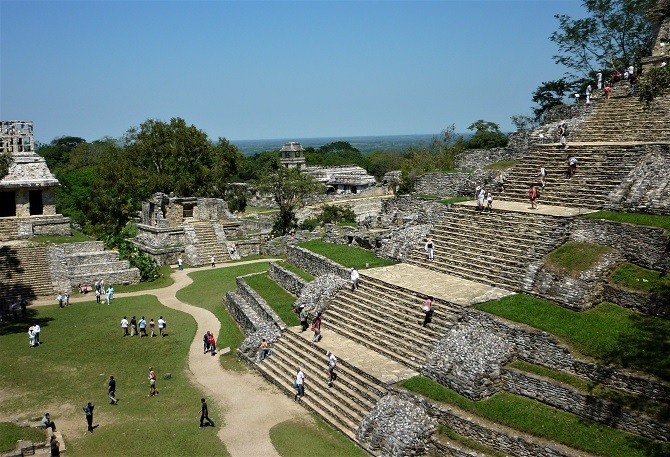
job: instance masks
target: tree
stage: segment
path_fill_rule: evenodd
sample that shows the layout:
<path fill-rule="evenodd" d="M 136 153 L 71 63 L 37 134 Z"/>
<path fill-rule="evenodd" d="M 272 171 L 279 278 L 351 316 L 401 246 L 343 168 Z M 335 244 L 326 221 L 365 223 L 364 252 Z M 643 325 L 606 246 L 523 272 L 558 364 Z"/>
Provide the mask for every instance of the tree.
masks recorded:
<path fill-rule="evenodd" d="M 536 122 L 534 118 L 526 115 L 512 115 L 510 118 L 512 123 L 515 127 L 518 132 L 528 131 L 529 130 L 536 126 Z"/>
<path fill-rule="evenodd" d="M 79 137 L 69 136 L 62 136 L 51 141 L 49 145 L 38 145 L 37 152 L 40 156 L 44 157 L 48 167 L 53 172 L 61 166 L 66 165 L 69 161 L 69 153 L 80 144 L 86 143 L 85 139 Z"/>
<path fill-rule="evenodd" d="M 469 126 L 468 129 L 475 132 L 473 136 L 469 140 L 465 142 L 466 149 L 489 149 L 491 148 L 506 147 L 508 139 L 506 135 L 500 131 L 498 124 L 489 121 L 479 120 Z"/>
<path fill-rule="evenodd" d="M 639 68 L 642 57 L 648 55 L 651 51 L 653 36 L 651 24 L 647 17 L 648 12 L 654 4 L 654 0 L 584 0 L 583 5 L 590 15 L 584 19 L 574 19 L 566 15 L 555 15 L 559 22 L 559 30 L 552 33 L 550 40 L 558 45 L 559 53 L 553 57 L 555 62 L 568 68 L 568 79 L 574 81 L 581 77 L 592 78 L 595 71 L 608 69 L 613 72 L 631 65 Z"/>
<path fill-rule="evenodd" d="M 393 152 L 376 150 L 371 154 L 365 157 L 362 163 L 362 166 L 379 181 L 388 172 L 401 169 L 403 156 L 400 152 Z"/>
<path fill-rule="evenodd" d="M 12 164 L 13 160 L 11 153 L 7 152 L 3 153 L 0 153 L 0 180 L 4 178 L 9 172 L 9 168 Z"/>
<path fill-rule="evenodd" d="M 670 66 L 667 65 L 663 67 L 655 67 L 645 72 L 639 80 L 637 90 L 639 99 L 644 103 L 647 108 L 651 107 L 655 99 L 664 95 L 670 92 Z"/>
<path fill-rule="evenodd" d="M 281 166 L 274 170 L 272 170 L 267 173 L 264 178 L 257 182 L 257 191 L 271 194 L 274 200 L 279 206 L 279 214 L 273 226 L 273 232 L 284 235 L 297 228 L 296 210 L 304 204 L 305 198 L 314 194 L 318 191 L 323 191 L 323 186 L 319 183 L 309 176 L 302 173 L 296 168 L 288 168 Z"/>
<path fill-rule="evenodd" d="M 308 165 L 332 166 L 343 165 L 360 165 L 363 161 L 363 156 L 357 148 L 353 147 L 350 143 L 343 141 L 337 141 L 320 147 L 317 149 L 310 147 L 305 148 L 305 155 Z"/>
<path fill-rule="evenodd" d="M 571 90 L 572 86 L 564 77 L 554 81 L 545 81 L 534 91 L 532 101 L 538 104 L 539 106 L 533 108 L 536 121 L 540 122 L 546 113 L 557 106 L 563 105 L 563 100 L 566 94 Z"/>

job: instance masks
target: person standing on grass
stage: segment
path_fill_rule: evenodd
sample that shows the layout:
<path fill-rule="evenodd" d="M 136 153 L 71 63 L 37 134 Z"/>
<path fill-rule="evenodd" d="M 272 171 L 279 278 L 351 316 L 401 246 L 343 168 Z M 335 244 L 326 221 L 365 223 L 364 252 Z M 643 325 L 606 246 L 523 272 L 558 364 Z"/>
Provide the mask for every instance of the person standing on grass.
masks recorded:
<path fill-rule="evenodd" d="M 147 322 L 146 321 L 143 315 L 140 320 L 138 322 L 140 332 L 140 336 L 142 337 L 147 336 L 146 329 Z"/>
<path fill-rule="evenodd" d="M 123 334 L 124 337 L 129 335 L 128 330 L 129 323 L 126 316 L 125 315 L 122 319 L 120 324 L 122 328 Z"/>
<path fill-rule="evenodd" d="M 153 319 L 154 318 L 150 318 L 149 325 L 151 336 L 152 339 L 155 335 L 155 323 Z"/>
<path fill-rule="evenodd" d="M 159 394 L 158 390 L 156 388 L 156 375 L 152 367 L 150 367 L 149 370 L 149 375 L 148 379 L 150 384 L 150 388 L 149 395 L 147 395 L 147 397 L 151 397 Z"/>
<path fill-rule="evenodd" d="M 94 429 L 93 424 L 93 417 L 94 405 L 90 402 L 89 401 L 87 405 L 83 407 L 83 410 L 85 414 L 88 426 L 88 431 L 92 433 Z"/>
<path fill-rule="evenodd" d="M 110 399 L 110 404 L 114 405 L 118 405 L 118 400 L 115 398 L 116 382 L 113 376 L 110 376 L 110 378 L 108 384 L 108 395 Z"/>
<path fill-rule="evenodd" d="M 132 316 L 130 323 L 131 329 L 131 337 L 136 335 L 137 333 L 138 335 L 137 325 L 137 321 L 135 316 Z"/>
<path fill-rule="evenodd" d="M 204 428 L 205 424 L 204 423 L 205 420 L 207 420 L 209 426 L 214 427 L 215 423 L 208 417 L 208 407 L 205 398 L 201 398 L 201 407 L 200 414 L 201 412 L 200 423 L 200 429 Z"/>
<path fill-rule="evenodd" d="M 166 321 L 164 320 L 162 316 L 160 316 L 158 322 L 159 334 L 162 336 L 160 337 L 164 337 L 165 335 L 164 331 L 166 327 Z"/>

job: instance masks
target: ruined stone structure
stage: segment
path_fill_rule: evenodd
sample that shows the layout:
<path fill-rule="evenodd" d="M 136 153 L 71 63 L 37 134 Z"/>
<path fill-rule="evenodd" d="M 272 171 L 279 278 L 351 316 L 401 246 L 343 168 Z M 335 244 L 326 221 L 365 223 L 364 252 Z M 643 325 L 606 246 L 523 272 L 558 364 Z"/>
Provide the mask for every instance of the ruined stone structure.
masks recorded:
<path fill-rule="evenodd" d="M 375 178 L 368 174 L 366 170 L 359 166 L 350 165 L 345 166 L 323 167 L 308 167 L 304 168 L 305 173 L 325 185 L 327 194 L 356 194 L 361 192 L 376 184 Z"/>
<path fill-rule="evenodd" d="M 290 142 L 285 144 L 284 144 L 280 151 L 281 156 L 280 163 L 284 166 L 288 168 L 294 168 L 301 169 L 305 167 L 306 159 L 304 155 L 304 150 L 301 144 L 297 142 Z"/>

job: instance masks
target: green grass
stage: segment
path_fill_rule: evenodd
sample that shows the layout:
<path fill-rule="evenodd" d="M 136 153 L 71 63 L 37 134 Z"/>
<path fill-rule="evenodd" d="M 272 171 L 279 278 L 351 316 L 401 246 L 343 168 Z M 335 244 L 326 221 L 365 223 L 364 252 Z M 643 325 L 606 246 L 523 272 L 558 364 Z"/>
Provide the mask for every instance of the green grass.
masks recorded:
<path fill-rule="evenodd" d="M 311 240 L 298 245 L 313 252 L 324 256 L 346 267 L 350 268 L 354 267 L 358 269 L 371 268 L 392 265 L 398 263 L 392 261 L 376 257 L 374 253 L 361 248 L 351 246 L 328 243 L 320 240 Z"/>
<path fill-rule="evenodd" d="M 30 240 L 36 243 L 45 244 L 49 243 L 54 244 L 58 244 L 79 242 L 92 241 L 96 241 L 96 239 L 80 232 L 81 231 L 71 230 L 72 236 L 43 235 L 37 235 Z"/>
<path fill-rule="evenodd" d="M 178 291 L 176 295 L 179 300 L 189 304 L 207 309 L 216 315 L 221 323 L 221 329 L 217 341 L 217 348 L 231 347 L 231 353 L 219 357 L 224 368 L 236 370 L 246 369 L 245 365 L 239 361 L 236 355 L 236 350 L 244 339 L 244 334 L 225 308 L 224 299 L 227 291 L 234 291 L 236 287 L 235 277 L 267 271 L 268 261 L 208 270 L 195 271 L 187 275 L 195 282 L 190 285 Z"/>
<path fill-rule="evenodd" d="M 156 289 L 167 287 L 173 284 L 174 280 L 170 277 L 174 271 L 169 265 L 164 265 L 159 268 L 159 277 L 149 281 L 144 281 L 137 284 L 129 285 L 114 285 L 115 293 L 132 292 Z"/>
<path fill-rule="evenodd" d="M 670 445 L 660 443 L 633 435 L 593 422 L 533 400 L 523 397 L 501 392 L 481 401 L 473 401 L 425 377 L 417 376 L 401 382 L 401 386 L 436 401 L 454 405 L 488 419 L 545 439 L 552 440 L 598 455 L 609 457 L 640 457 L 661 456 L 663 452 L 670 452 Z"/>
<path fill-rule="evenodd" d="M 670 287 L 670 276 L 661 276 L 660 271 L 650 270 L 646 269 L 630 263 L 624 263 L 612 272 L 609 279 L 612 283 L 625 288 L 643 292 L 649 292 L 657 290 L 664 287 Z"/>
<path fill-rule="evenodd" d="M 17 441 L 22 440 L 32 441 L 35 445 L 46 442 L 46 433 L 43 429 L 39 429 L 31 427 L 22 427 L 13 423 L 0 422 L 0 453 L 5 453 L 16 449 Z"/>
<path fill-rule="evenodd" d="M 296 326 L 300 324 L 299 316 L 292 310 L 292 305 L 295 303 L 296 297 L 288 292 L 268 276 L 267 272 L 259 275 L 249 276 L 244 279 L 250 287 L 256 291 L 288 326 Z"/>
<path fill-rule="evenodd" d="M 656 375 L 666 380 L 670 379 L 670 334 L 670 321 L 643 315 L 620 307 L 610 303 L 603 303 L 590 310 L 579 312 L 570 310 L 549 302 L 525 295 L 518 294 L 478 305 L 474 307 L 516 322 L 520 322 L 553 334 L 565 340 L 568 344 L 581 353 L 608 363 L 615 363 L 624 367 L 640 370 Z"/>
<path fill-rule="evenodd" d="M 496 457 L 506 457 L 507 454 L 498 451 L 487 446 L 483 445 L 478 442 L 458 434 L 451 429 L 443 425 L 438 425 L 438 433 L 442 434 L 454 441 L 458 442 L 473 450 L 478 451 L 487 456 Z"/>
<path fill-rule="evenodd" d="M 314 416 L 316 420 L 315 426 L 301 421 L 290 420 L 276 425 L 270 430 L 270 440 L 281 457 L 310 457 L 319 456 L 342 457 L 363 457 L 369 455 L 344 435 L 336 431 L 323 422 L 320 418 Z"/>
<path fill-rule="evenodd" d="M 439 196 L 434 194 L 426 194 L 420 193 L 416 193 L 412 195 L 412 196 L 419 199 L 428 200 L 435 200 L 439 199 Z"/>
<path fill-rule="evenodd" d="M 557 371 L 541 366 L 518 360 L 508 364 L 509 367 L 548 378 L 573 387 L 587 394 L 606 400 L 614 402 L 627 407 L 644 413 L 661 421 L 667 421 L 670 417 L 670 406 L 659 403 L 644 397 L 632 395 L 598 384 L 594 384 L 574 375 L 565 372 Z"/>
<path fill-rule="evenodd" d="M 597 212 L 588 214 L 583 216 L 584 218 L 591 219 L 602 219 L 639 225 L 657 227 L 670 231 L 670 216 L 662 215 L 655 215 L 635 213 L 616 212 L 608 211 L 599 211 Z"/>
<path fill-rule="evenodd" d="M 314 276 L 292 264 L 286 261 L 278 262 L 278 265 L 287 270 L 290 271 L 306 281 L 311 282 L 314 278 Z"/>
<path fill-rule="evenodd" d="M 499 161 L 488 165 L 484 167 L 484 169 L 497 170 L 503 170 L 516 166 L 519 162 L 520 161 L 512 160 L 508 160 L 506 161 Z"/>
<path fill-rule="evenodd" d="M 462 196 L 459 196 L 455 197 L 451 197 L 437 201 L 441 204 L 447 205 L 464 202 L 471 200 L 472 200 L 472 197 Z"/>
<path fill-rule="evenodd" d="M 190 315 L 163 306 L 152 296 L 116 298 L 112 306 L 99 305 L 94 302 L 76 303 L 65 309 L 49 306 L 29 309 L 29 316 L 25 321 L 13 322 L 0 328 L 0 391 L 4 393 L 0 408 L 0 417 L 41 417 L 47 410 L 64 435 L 68 456 L 109 456 L 146 455 L 148 443 L 160 444 L 161 455 L 171 456 L 190 455 L 229 455 L 214 432 L 198 433 L 198 410 L 201 393 L 189 380 L 187 361 L 189 349 L 195 335 L 196 323 Z M 162 314 L 168 323 L 168 336 L 164 338 L 123 337 L 119 322 L 124 315 L 158 319 Z M 45 344 L 37 348 L 28 348 L 27 323 L 37 323 L 42 326 L 41 339 Z M 93 433 L 87 433 L 82 407 L 88 400 L 96 405 L 94 423 L 100 425 Z M 153 366 L 158 376 L 157 386 L 161 395 L 146 399 L 148 391 L 147 375 L 149 366 Z M 117 379 L 118 406 L 108 405 L 106 385 L 110 374 Z M 215 419 L 223 417 L 215 404 L 210 404 L 211 414 Z M 67 422 L 77 425 L 77 432 L 67 431 Z M 173 379 L 164 380 L 162 374 L 170 372 Z"/>
<path fill-rule="evenodd" d="M 572 276 L 576 276 L 597 264 L 605 254 L 612 253 L 615 249 L 607 246 L 587 243 L 573 242 L 568 242 L 546 255 L 546 266 L 551 270 L 567 273 Z"/>

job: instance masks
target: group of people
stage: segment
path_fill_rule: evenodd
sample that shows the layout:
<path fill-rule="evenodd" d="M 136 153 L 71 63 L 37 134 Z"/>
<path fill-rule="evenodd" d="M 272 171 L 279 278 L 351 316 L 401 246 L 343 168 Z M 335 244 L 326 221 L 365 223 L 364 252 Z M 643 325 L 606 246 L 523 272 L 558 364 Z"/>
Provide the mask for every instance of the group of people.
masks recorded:
<path fill-rule="evenodd" d="M 29 344 L 31 348 L 33 347 L 37 347 L 41 345 L 40 337 L 41 329 L 39 325 L 40 324 L 35 324 L 31 326 L 30 326 L 28 331 L 29 337 Z"/>
<path fill-rule="evenodd" d="M 28 304 L 26 299 L 24 297 L 19 301 L 12 301 L 2 298 L 4 299 L 0 299 L 0 323 L 5 319 L 14 318 L 18 318 L 20 309 L 21 317 L 25 318 L 27 315 L 27 308 Z"/>
<path fill-rule="evenodd" d="M 114 291 L 113 285 L 109 285 L 106 290 L 105 288 L 104 280 L 96 281 L 94 286 L 95 290 L 96 302 L 101 304 L 101 300 L 106 299 L 106 303 L 109 305 L 113 299 Z"/>
<path fill-rule="evenodd" d="M 331 351 L 326 351 L 325 355 L 327 359 L 327 366 L 328 378 L 327 383 L 328 387 L 332 387 L 337 378 L 336 367 L 338 363 L 337 357 Z M 306 377 L 301 367 L 299 365 L 296 372 L 296 378 L 293 387 L 296 391 L 294 395 L 294 400 L 300 400 L 304 396 L 305 390 L 305 381 Z"/>
<path fill-rule="evenodd" d="M 204 354 L 210 352 L 212 356 L 216 355 L 216 342 L 213 334 L 209 331 L 207 331 L 203 337 L 203 348 Z"/>
<path fill-rule="evenodd" d="M 477 186 L 475 192 L 474 196 L 477 203 L 477 211 L 492 211 L 493 207 L 492 207 L 494 199 L 493 195 L 491 192 L 480 186 Z"/>
<path fill-rule="evenodd" d="M 155 336 L 156 324 L 158 327 L 159 334 L 162 338 L 166 336 L 166 331 L 167 322 L 161 315 L 156 323 L 152 317 L 148 323 L 143 315 L 139 321 L 133 315 L 130 321 L 124 315 L 120 323 L 124 337 L 127 336 L 131 336 L 140 335 L 140 337 L 144 337 L 149 336 L 153 338 Z M 150 334 L 147 333 L 147 326 L 149 329 Z"/>
<path fill-rule="evenodd" d="M 312 322 L 311 326 L 309 326 L 308 319 L 308 314 L 303 305 L 299 308 L 299 316 L 301 327 L 300 333 L 304 332 L 309 327 L 313 334 L 312 342 L 316 342 L 320 341 L 322 337 L 321 332 L 321 313 L 318 313 Z M 356 287 L 357 289 L 357 282 Z"/>

